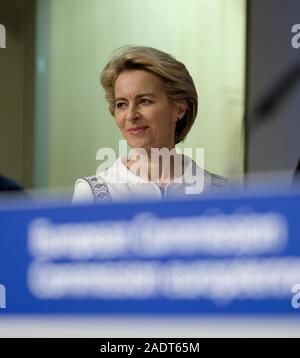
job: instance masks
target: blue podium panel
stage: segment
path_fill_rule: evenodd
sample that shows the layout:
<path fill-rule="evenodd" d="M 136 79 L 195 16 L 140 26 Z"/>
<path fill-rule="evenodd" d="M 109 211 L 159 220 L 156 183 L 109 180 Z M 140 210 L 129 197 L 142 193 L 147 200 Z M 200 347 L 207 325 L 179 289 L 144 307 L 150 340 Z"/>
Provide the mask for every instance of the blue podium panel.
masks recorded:
<path fill-rule="evenodd" d="M 230 314 L 245 314 L 298 315 L 300 310 L 300 193 L 288 193 L 284 194 L 209 198 L 201 200 L 125 203 L 97 205 L 39 205 L 18 207 L 0 208 L 0 315 L 31 314 Z"/>

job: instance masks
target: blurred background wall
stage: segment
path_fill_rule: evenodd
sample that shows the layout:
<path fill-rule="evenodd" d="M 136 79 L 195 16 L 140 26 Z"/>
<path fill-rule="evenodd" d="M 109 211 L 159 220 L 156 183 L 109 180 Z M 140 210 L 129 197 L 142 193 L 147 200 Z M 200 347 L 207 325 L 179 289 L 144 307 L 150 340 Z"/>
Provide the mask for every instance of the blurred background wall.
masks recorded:
<path fill-rule="evenodd" d="M 6 48 L 0 48 L 0 174 L 11 177 L 18 182 L 27 187 L 31 187 L 33 183 L 34 119 L 34 87 L 35 77 L 34 73 L 35 53 L 35 0 L 0 0 L 0 24 L 5 25 L 6 39 Z"/>
<path fill-rule="evenodd" d="M 113 147 L 118 153 L 118 141 L 121 137 L 108 111 L 103 92 L 99 84 L 99 74 L 116 48 L 129 44 L 152 46 L 174 55 L 179 60 L 184 62 L 194 79 L 199 94 L 199 110 L 196 122 L 185 142 L 178 147 L 205 147 L 205 168 L 219 174 L 242 179 L 244 158 L 243 128 L 244 108 L 246 27 L 246 0 L 123 0 L 37 0 L 32 2 L 36 16 L 35 25 L 35 73 L 33 79 L 35 87 L 32 115 L 26 124 L 29 133 L 24 141 L 32 144 L 31 157 L 25 160 L 34 164 L 25 170 L 31 181 L 15 173 L 6 162 L 7 149 L 14 150 L 7 139 L 0 154 L 1 172 L 14 177 L 27 187 L 44 188 L 72 187 L 76 178 L 94 174 L 99 164 L 96 159 L 96 151 L 102 147 Z M 1 105 L 1 138 L 10 138 L 7 134 L 7 114 Z M 9 99 L 1 96 L 1 101 L 6 103 L 6 111 L 12 110 L 15 97 L 12 93 Z M 14 0 L 26 8 L 30 1 Z M 8 37 L 7 49 L 0 50 L 0 57 L 11 45 Z M 11 27 L 6 23 L 7 33 L 11 33 Z M 29 124 L 34 117 L 34 126 Z M 1 91 L 5 90 L 1 82 Z M 1 5 L 6 1 L 0 0 Z M 7 77 L 5 82 L 10 83 Z"/>

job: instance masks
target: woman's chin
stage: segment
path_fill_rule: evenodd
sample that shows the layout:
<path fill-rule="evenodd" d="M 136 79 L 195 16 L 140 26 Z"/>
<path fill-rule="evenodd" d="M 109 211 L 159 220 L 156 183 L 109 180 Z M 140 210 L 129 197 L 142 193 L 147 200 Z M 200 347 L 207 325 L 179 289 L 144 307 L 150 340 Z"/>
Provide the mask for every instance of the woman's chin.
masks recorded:
<path fill-rule="evenodd" d="M 148 145 L 147 141 L 140 139 L 133 139 L 135 140 L 130 139 L 132 140 L 127 140 L 127 143 L 129 147 L 133 149 L 136 148 L 142 148 L 147 149 L 149 147 L 149 143 Z"/>

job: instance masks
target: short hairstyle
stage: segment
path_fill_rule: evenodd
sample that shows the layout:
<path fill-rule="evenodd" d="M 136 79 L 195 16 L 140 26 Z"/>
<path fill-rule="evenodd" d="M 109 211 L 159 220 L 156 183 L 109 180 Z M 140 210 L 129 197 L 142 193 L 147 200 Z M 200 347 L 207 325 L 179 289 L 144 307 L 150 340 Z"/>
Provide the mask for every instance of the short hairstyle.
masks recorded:
<path fill-rule="evenodd" d="M 198 98 L 196 89 L 193 80 L 184 64 L 177 60 L 171 55 L 151 47 L 141 46 L 126 46 L 120 48 L 118 51 L 107 64 L 101 74 L 100 80 L 104 90 L 106 99 L 108 101 L 110 113 L 114 116 L 115 107 L 114 86 L 116 80 L 120 73 L 126 70 L 133 70 L 138 69 L 147 71 L 159 77 L 169 99 L 175 102 L 181 100 L 186 100 L 187 108 L 184 117 L 176 123 L 175 136 L 175 145 L 184 140 L 194 123 L 197 114 L 198 104 Z"/>

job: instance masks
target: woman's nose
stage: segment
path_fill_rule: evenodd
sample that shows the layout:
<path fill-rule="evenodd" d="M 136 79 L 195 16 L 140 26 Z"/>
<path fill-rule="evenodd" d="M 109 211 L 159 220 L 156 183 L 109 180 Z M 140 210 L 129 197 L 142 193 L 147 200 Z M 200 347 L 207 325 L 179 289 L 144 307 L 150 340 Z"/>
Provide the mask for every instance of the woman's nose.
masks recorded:
<path fill-rule="evenodd" d="M 137 110 L 136 106 L 132 105 L 127 107 L 129 108 L 128 109 L 126 113 L 125 120 L 131 121 L 139 118 L 139 114 Z"/>

